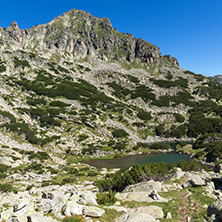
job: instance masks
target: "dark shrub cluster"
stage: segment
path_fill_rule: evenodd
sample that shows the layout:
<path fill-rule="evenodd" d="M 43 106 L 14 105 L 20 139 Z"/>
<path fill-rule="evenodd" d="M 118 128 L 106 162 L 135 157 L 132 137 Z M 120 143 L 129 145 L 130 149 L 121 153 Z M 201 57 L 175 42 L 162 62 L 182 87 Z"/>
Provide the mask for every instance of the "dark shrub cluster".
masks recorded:
<path fill-rule="evenodd" d="M 137 117 L 142 120 L 147 121 L 152 119 L 152 117 L 150 113 L 145 111 L 140 111 L 137 113 Z"/>
<path fill-rule="evenodd" d="M 114 129 L 112 132 L 113 137 L 122 138 L 123 137 L 127 137 L 129 134 L 123 129 Z"/>
<path fill-rule="evenodd" d="M 138 86 L 137 86 L 135 90 L 132 92 L 131 97 L 133 99 L 140 97 L 141 98 L 146 102 L 149 102 L 151 100 L 155 100 L 156 98 L 154 93 L 152 93 L 152 89 L 151 89 L 148 87 L 144 85 L 140 85 Z"/>
<path fill-rule="evenodd" d="M 184 78 L 180 77 L 177 80 L 173 81 L 166 80 L 162 80 L 152 79 L 151 77 L 150 81 L 152 81 L 152 82 L 160 87 L 168 88 L 173 87 L 177 87 L 179 86 L 184 88 L 188 88 L 188 80 Z"/>
<path fill-rule="evenodd" d="M 102 191 L 111 191 L 109 190 L 120 192 L 124 190 L 127 186 L 141 182 L 150 180 L 152 179 L 156 181 L 164 181 L 169 179 L 174 175 L 175 171 L 175 167 L 179 167 L 184 171 L 198 171 L 202 169 L 209 170 L 206 166 L 199 162 L 197 161 L 191 160 L 187 162 L 186 161 L 182 161 L 178 162 L 178 164 L 173 163 L 173 164 L 161 162 L 162 163 L 146 163 L 146 164 L 142 166 L 138 165 L 133 166 L 128 169 L 122 169 L 114 174 L 108 174 L 105 179 L 99 180 L 95 183 L 100 189 Z"/>
<path fill-rule="evenodd" d="M 116 192 L 111 190 L 107 193 L 97 193 L 97 203 L 100 205 L 113 205 L 116 201 L 117 199 L 115 198 Z"/>

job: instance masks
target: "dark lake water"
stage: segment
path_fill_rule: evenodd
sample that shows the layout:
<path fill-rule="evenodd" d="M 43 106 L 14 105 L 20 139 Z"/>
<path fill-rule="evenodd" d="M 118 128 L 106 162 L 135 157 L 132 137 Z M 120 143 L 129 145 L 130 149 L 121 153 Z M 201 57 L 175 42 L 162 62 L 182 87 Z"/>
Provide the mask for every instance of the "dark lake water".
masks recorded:
<path fill-rule="evenodd" d="M 98 168 L 126 168 L 131 166 L 135 164 L 143 165 L 148 162 L 150 163 L 157 162 L 157 163 L 162 162 L 173 163 L 173 162 L 177 163 L 181 160 L 183 160 L 187 161 L 191 158 L 188 157 L 190 156 L 186 154 L 170 153 L 158 153 L 154 154 L 148 154 L 134 155 L 126 156 L 121 158 L 109 160 L 96 160 L 94 159 L 86 161 L 84 162 L 92 166 L 94 166 Z"/>

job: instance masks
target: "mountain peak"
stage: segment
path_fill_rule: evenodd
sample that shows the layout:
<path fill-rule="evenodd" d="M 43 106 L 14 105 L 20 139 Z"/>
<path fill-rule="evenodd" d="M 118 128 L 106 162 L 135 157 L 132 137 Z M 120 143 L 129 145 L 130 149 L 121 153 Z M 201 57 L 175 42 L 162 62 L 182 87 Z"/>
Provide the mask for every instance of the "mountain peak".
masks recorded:
<path fill-rule="evenodd" d="M 10 27 L 15 28 L 19 28 L 19 27 L 16 21 L 13 21 L 10 26 Z"/>
<path fill-rule="evenodd" d="M 72 54 L 76 58 L 83 59 L 87 57 L 92 61 L 98 60 L 107 61 L 123 61 L 145 63 L 155 63 L 159 64 L 162 63 L 162 59 L 173 65 L 179 66 L 178 62 L 175 58 L 173 59 L 168 55 L 165 60 L 160 52 L 158 47 L 142 39 L 138 39 L 130 34 L 121 33 L 114 29 L 109 18 L 99 18 L 95 17 L 89 13 L 78 9 L 73 9 L 60 16 L 55 18 L 47 24 L 35 26 L 27 30 L 20 30 L 18 25 L 15 21 L 6 29 L 6 33 L 4 41 L 6 43 L 7 41 L 21 47 L 39 51 L 37 52 L 48 50 L 67 56 L 67 52 Z"/>

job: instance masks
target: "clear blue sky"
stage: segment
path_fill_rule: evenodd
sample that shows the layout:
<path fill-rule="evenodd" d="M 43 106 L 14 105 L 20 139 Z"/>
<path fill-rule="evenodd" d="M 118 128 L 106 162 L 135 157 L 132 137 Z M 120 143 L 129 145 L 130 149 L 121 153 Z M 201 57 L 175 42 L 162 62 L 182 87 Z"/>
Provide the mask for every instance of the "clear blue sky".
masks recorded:
<path fill-rule="evenodd" d="M 67 0 L 45 0 L 31 1 L 23 0 L 17 1 L 12 0 L 1 2 L 0 25 L 5 28 L 9 26 L 11 22 L 16 21 L 20 28 L 29 28 L 37 24 L 43 24 L 48 22 L 54 18 L 74 8 L 86 11 L 97 17 L 106 17 L 110 19 L 114 28 L 121 32 L 130 33 L 139 39 L 139 37 L 158 46 L 163 54 L 169 54 L 177 58 L 182 68 L 193 71 L 198 74 L 203 74 L 209 76 L 218 74 L 222 74 L 222 0 L 157 0 L 135 1 L 128 0 L 98 1 L 87 0 L 83 1 Z"/>

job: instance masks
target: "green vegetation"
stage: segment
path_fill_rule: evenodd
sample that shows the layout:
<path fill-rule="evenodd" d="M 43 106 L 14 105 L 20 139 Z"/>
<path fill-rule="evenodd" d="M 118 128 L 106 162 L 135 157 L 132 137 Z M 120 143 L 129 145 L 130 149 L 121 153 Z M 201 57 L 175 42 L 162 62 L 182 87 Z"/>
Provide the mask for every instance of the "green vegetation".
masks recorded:
<path fill-rule="evenodd" d="M 191 110 L 190 111 L 190 115 L 187 135 L 194 138 L 200 136 L 198 135 L 202 135 L 212 133 L 220 133 L 221 131 L 221 126 L 222 122 L 221 118 L 214 118 L 206 117 L 205 114 L 210 112 L 214 112 L 216 114 L 214 115 L 220 114 L 221 108 L 221 106 L 214 105 L 209 101 L 203 101 L 200 103 Z"/>
<path fill-rule="evenodd" d="M 114 190 L 114 193 L 111 189 L 108 193 L 97 193 L 97 203 L 101 205 L 109 205 L 107 206 L 111 205 L 115 204 L 115 203 L 117 199 L 115 197 L 116 193 Z"/>
<path fill-rule="evenodd" d="M 10 113 L 6 111 L 1 111 L 0 109 L 0 115 L 4 117 L 4 118 L 8 118 L 10 121 L 10 123 L 15 123 L 16 122 L 16 118 Z"/>
<path fill-rule="evenodd" d="M 171 72 L 169 71 L 168 70 L 166 77 L 166 79 L 171 80 L 173 79 L 173 76 Z"/>
<path fill-rule="evenodd" d="M 111 89 L 112 87 L 114 91 L 113 94 L 114 95 L 119 98 L 123 98 L 131 92 L 129 89 L 125 88 L 120 85 L 119 85 L 114 82 L 111 82 L 106 84 L 111 87 Z"/>
<path fill-rule="evenodd" d="M 180 114 L 176 113 L 172 114 L 174 115 L 176 122 L 177 122 L 181 123 L 185 121 L 185 118 Z"/>
<path fill-rule="evenodd" d="M 13 188 L 11 184 L 9 183 L 3 183 L 1 184 L 0 182 L 0 191 L 5 192 L 9 192 L 13 190 Z"/>
<path fill-rule="evenodd" d="M 152 81 L 152 82 L 160 87 L 168 88 L 173 87 L 177 87 L 179 86 L 183 88 L 188 88 L 188 80 L 184 78 L 180 77 L 177 80 L 173 81 L 166 80 L 162 80 L 152 79 L 151 77 L 150 81 Z"/>
<path fill-rule="evenodd" d="M 172 137 L 181 138 L 182 136 L 186 136 L 187 132 L 187 124 L 183 124 L 185 125 L 179 125 L 179 126 L 175 128 L 174 126 L 170 127 L 172 128 L 170 134 Z"/>
<path fill-rule="evenodd" d="M 76 216 L 66 217 L 61 221 L 66 222 L 85 222 L 86 220 L 80 216 L 78 216 L 74 215 Z"/>
<path fill-rule="evenodd" d="M 3 72 L 7 71 L 6 70 L 6 66 L 0 64 L 0 73 Z"/>
<path fill-rule="evenodd" d="M 47 101 L 43 98 L 31 98 L 27 100 L 27 104 L 34 106 L 40 105 L 44 106 L 42 105 L 46 105 Z"/>
<path fill-rule="evenodd" d="M 208 170 L 208 168 L 200 162 L 191 160 L 187 162 L 183 161 L 178 162 L 178 164 L 171 164 L 162 162 L 160 163 L 146 163 L 146 164 L 142 166 L 138 165 L 133 166 L 128 169 L 122 169 L 118 171 L 114 174 L 107 174 L 105 179 L 100 180 L 96 181 L 96 185 L 103 191 L 111 191 L 109 190 L 120 192 L 124 190 L 128 185 L 135 184 L 140 182 L 147 181 L 152 179 L 156 181 L 164 181 L 170 179 L 170 177 L 174 174 L 176 166 L 181 168 L 184 171 L 188 170 L 191 171 L 198 171 L 202 169 Z"/>
<path fill-rule="evenodd" d="M 147 121 L 152 119 L 152 118 L 151 114 L 145 111 L 139 111 L 137 114 L 137 116 L 139 119 Z"/>
<path fill-rule="evenodd" d="M 156 100 L 152 101 L 152 105 L 155 105 L 160 107 L 167 106 L 165 107 L 170 106 L 170 102 L 172 106 L 175 107 L 181 103 L 187 106 L 193 107 L 195 104 L 194 102 L 190 101 L 190 99 L 194 99 L 188 91 L 181 91 L 176 94 L 178 95 L 172 96 L 160 96 L 158 100 Z"/>
<path fill-rule="evenodd" d="M 59 101 L 52 101 L 52 103 L 51 101 L 49 105 L 53 106 L 54 107 L 65 107 L 69 106 L 69 104 Z"/>
<path fill-rule="evenodd" d="M 122 138 L 123 137 L 127 137 L 128 135 L 128 133 L 123 129 L 114 129 L 112 132 L 113 137 Z"/>
<path fill-rule="evenodd" d="M 154 143 L 150 145 L 150 148 L 153 149 L 162 149 L 166 150 L 170 149 L 170 145 L 165 143 Z"/>
<path fill-rule="evenodd" d="M 131 95 L 131 98 L 134 99 L 140 97 L 146 102 L 149 102 L 151 100 L 155 100 L 155 95 L 156 94 L 152 93 L 152 89 L 151 89 L 148 87 L 144 85 L 140 85 L 135 88 L 137 89 L 133 91 Z"/>
<path fill-rule="evenodd" d="M 16 57 L 14 57 L 14 60 L 15 68 L 20 67 L 25 68 L 26 67 L 30 67 L 30 65 L 28 61 L 24 60 L 20 60 Z"/>
<path fill-rule="evenodd" d="M 212 162 L 221 161 L 222 159 L 222 134 L 220 133 L 212 133 L 210 134 L 206 134 L 202 136 L 196 141 L 194 145 L 194 149 L 202 149 L 196 154 L 196 158 L 197 157 L 204 155 L 206 157 L 207 161 Z"/>

